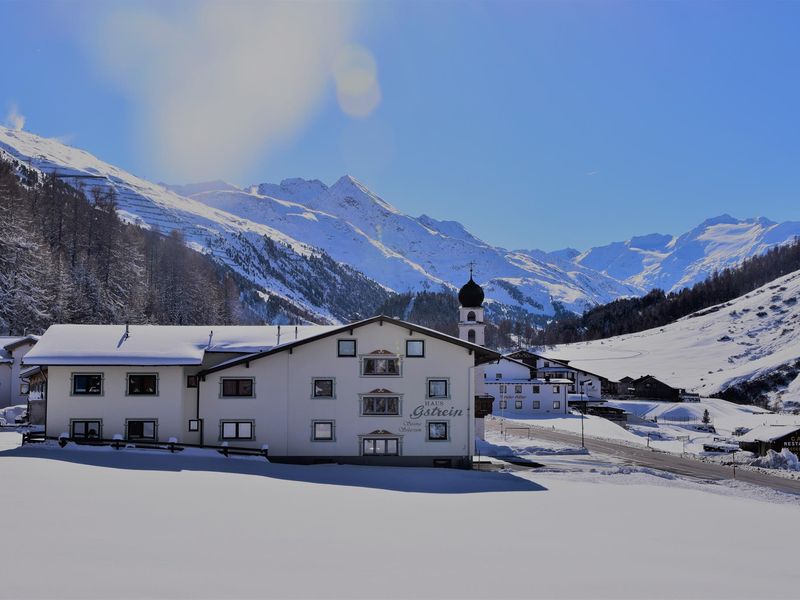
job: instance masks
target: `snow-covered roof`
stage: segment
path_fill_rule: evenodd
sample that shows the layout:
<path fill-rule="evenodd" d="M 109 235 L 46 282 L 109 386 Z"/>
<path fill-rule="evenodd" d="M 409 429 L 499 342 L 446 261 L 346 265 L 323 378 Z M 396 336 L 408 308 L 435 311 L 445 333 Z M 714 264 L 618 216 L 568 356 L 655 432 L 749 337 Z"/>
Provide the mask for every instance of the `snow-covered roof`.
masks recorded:
<path fill-rule="evenodd" d="M 796 425 L 766 425 L 754 428 L 744 435 L 735 439 L 740 442 L 757 442 L 755 441 L 768 442 L 773 441 L 800 430 L 800 424 Z"/>
<path fill-rule="evenodd" d="M 130 325 L 126 336 L 126 325 L 87 325 L 61 324 L 50 327 L 22 361 L 26 366 L 39 365 L 201 365 L 206 352 L 225 352 L 247 354 L 261 351 L 326 332 L 338 327 L 313 325 L 280 327 L 280 342 L 278 338 L 279 326 L 176 326 Z"/>

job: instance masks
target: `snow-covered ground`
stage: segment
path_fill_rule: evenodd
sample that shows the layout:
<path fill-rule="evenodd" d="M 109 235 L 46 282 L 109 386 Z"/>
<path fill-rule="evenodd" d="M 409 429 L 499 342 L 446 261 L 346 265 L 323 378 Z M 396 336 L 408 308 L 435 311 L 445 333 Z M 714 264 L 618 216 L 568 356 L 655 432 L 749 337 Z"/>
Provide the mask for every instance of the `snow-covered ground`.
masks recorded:
<path fill-rule="evenodd" d="M 269 464 L 260 459 L 233 460 L 215 456 L 34 446 L 0 452 L 0 501 L 15 517 L 5 519 L 0 545 L 1 597 L 116 598 L 126 597 L 223 598 L 249 597 L 422 598 L 645 598 L 649 597 L 758 598 L 794 598 L 798 592 L 793 543 L 800 530 L 798 499 L 740 484 L 703 484 L 644 470 L 611 466 L 603 469 L 496 472 L 342 466 L 297 466 Z M 14 447 L 19 434 L 1 433 L 0 447 Z M 754 563 L 752 548 L 770 548 L 769 555 Z"/>
<path fill-rule="evenodd" d="M 739 298 L 686 317 L 666 326 L 637 333 L 589 342 L 565 345 L 541 350 L 544 355 L 570 360 L 570 365 L 603 375 L 615 380 L 626 376 L 637 377 L 650 374 L 674 386 L 710 395 L 737 381 L 752 379 L 777 367 L 800 359 L 800 271 L 796 271 Z M 785 390 L 781 390 L 777 399 L 800 401 L 800 375 Z"/>
<path fill-rule="evenodd" d="M 704 444 L 717 442 L 721 438 L 737 443 L 733 432 L 740 428 L 750 429 L 764 425 L 800 425 L 800 415 L 774 413 L 755 406 L 741 405 L 714 398 L 704 398 L 699 403 L 680 403 L 649 401 L 612 400 L 608 402 L 609 406 L 621 408 L 639 419 L 631 419 L 626 428 L 601 417 L 586 415 L 582 422 L 580 414 L 536 416 L 506 410 L 506 418 L 524 426 L 543 427 L 580 434 L 582 424 L 585 435 L 644 446 L 649 445 L 656 449 L 668 452 L 705 455 Z M 701 431 L 701 421 L 705 409 L 709 411 L 710 423 L 717 433 Z"/>

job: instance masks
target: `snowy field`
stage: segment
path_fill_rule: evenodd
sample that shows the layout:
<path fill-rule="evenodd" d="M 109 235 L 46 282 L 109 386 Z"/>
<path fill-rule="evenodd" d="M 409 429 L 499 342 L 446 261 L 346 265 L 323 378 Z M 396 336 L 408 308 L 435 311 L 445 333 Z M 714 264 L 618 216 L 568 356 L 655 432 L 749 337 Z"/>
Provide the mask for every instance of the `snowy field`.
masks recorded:
<path fill-rule="evenodd" d="M 682 403 L 651 401 L 611 400 L 606 405 L 623 409 L 633 416 L 626 428 L 600 417 L 587 415 L 582 423 L 578 414 L 544 416 L 523 411 L 505 411 L 505 417 L 523 426 L 542 427 L 580 434 L 582 424 L 586 435 L 604 439 L 651 447 L 667 452 L 704 454 L 703 444 L 715 442 L 716 438 L 728 439 L 735 443 L 736 437 L 732 433 L 738 428 L 750 429 L 764 425 L 800 425 L 800 415 L 774 413 L 755 406 L 740 405 L 716 398 L 704 398 L 699 403 Z M 704 410 L 708 410 L 711 422 L 717 433 L 698 431 Z"/>
<path fill-rule="evenodd" d="M 796 271 L 739 298 L 684 318 L 663 327 L 607 339 L 540 349 L 547 356 L 569 360 L 571 366 L 598 373 L 615 380 L 625 376 L 638 377 L 649 373 L 674 386 L 688 389 L 709 396 L 734 382 L 750 379 L 787 363 L 792 364 L 800 358 L 800 271 Z M 800 401 L 800 375 L 794 381 L 773 396 L 776 401 Z"/>
<path fill-rule="evenodd" d="M 739 484 L 705 484 L 636 469 L 615 467 L 588 470 L 488 472 L 323 465 L 309 467 L 269 464 L 261 459 L 229 459 L 199 454 L 180 456 L 143 451 L 44 447 L 15 448 L 19 434 L 0 433 L 0 502 L 5 510 L 0 559 L 3 571 L 0 598 L 118 598 L 153 597 L 196 598 L 281 597 L 392 598 L 673 598 L 797 598 L 797 567 L 792 548 L 800 530 L 798 499 Z M 770 548 L 770 555 L 754 559 L 755 548 Z"/>

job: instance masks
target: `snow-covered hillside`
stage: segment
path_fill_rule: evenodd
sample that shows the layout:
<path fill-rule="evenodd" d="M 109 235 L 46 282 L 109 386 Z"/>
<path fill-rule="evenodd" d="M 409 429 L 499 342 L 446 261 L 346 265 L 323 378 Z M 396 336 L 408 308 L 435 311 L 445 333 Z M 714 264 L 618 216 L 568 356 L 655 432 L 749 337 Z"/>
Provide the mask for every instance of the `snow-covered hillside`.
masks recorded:
<path fill-rule="evenodd" d="M 776 223 L 764 218 L 739 220 L 726 214 L 705 221 L 692 230 L 677 237 L 656 234 L 634 237 L 629 240 L 591 249 L 572 258 L 575 263 L 601 272 L 636 287 L 647 290 L 658 288 L 668 291 L 677 291 L 703 280 L 716 270 L 735 266 L 744 259 L 761 254 L 773 247 L 787 242 L 800 235 L 800 222 Z"/>
<path fill-rule="evenodd" d="M 637 377 L 646 374 L 651 374 L 673 385 L 710 395 L 737 383 L 767 375 L 783 365 L 794 365 L 800 358 L 800 270 L 774 281 L 744 296 L 693 314 L 664 327 L 598 341 L 565 345 L 542 350 L 546 355 L 570 360 L 570 364 L 617 380 L 625 376 Z M 793 382 L 774 393 L 773 399 L 785 401 L 800 400 L 800 375 Z"/>
<path fill-rule="evenodd" d="M 672 288 L 698 281 L 713 271 L 787 241 L 800 232 L 800 223 L 775 224 L 766 220 L 738 221 L 727 216 L 708 221 L 681 237 L 650 235 L 582 252 L 572 249 L 547 253 L 536 250 L 509 250 L 486 243 L 455 221 L 439 221 L 428 216 L 410 217 L 348 175 L 329 186 L 317 180 L 288 179 L 278 184 L 262 183 L 243 190 L 222 180 L 182 185 L 168 185 L 149 182 L 59 141 L 0 127 L 0 155 L 7 155 L 42 173 L 57 173 L 64 181 L 87 188 L 115 189 L 122 219 L 166 232 L 180 229 L 189 245 L 213 256 L 262 289 L 265 298 L 277 298 L 294 309 L 295 314 L 321 321 L 340 321 L 369 310 L 371 305 L 355 300 L 342 309 L 342 297 L 350 290 L 366 291 L 375 305 L 386 292 L 456 289 L 464 282 L 470 261 L 474 263 L 476 276 L 496 308 L 514 307 L 532 314 L 552 315 L 558 305 L 579 312 L 593 305 L 647 292 L 652 286 Z M 325 288 L 337 288 L 336 294 L 320 293 Z"/>

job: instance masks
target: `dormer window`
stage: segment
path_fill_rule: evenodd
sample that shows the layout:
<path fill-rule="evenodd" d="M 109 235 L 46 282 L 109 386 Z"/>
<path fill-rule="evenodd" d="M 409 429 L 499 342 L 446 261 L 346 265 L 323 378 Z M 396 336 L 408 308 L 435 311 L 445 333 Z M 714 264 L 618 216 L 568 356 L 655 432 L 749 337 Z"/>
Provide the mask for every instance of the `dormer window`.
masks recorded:
<path fill-rule="evenodd" d="M 384 350 L 380 350 L 368 355 L 362 357 L 362 368 L 361 372 L 363 376 L 400 376 L 401 372 L 400 363 L 400 358 Z"/>

